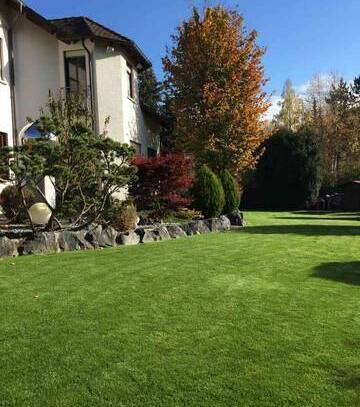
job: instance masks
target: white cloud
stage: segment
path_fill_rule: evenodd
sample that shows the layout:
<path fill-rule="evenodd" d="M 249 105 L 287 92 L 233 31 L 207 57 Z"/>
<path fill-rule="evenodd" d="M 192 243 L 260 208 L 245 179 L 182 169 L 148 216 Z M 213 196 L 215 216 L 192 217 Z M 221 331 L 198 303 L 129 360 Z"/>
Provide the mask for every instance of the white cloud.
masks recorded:
<path fill-rule="evenodd" d="M 281 96 L 275 95 L 274 95 L 270 97 L 270 100 L 271 106 L 268 110 L 265 115 L 265 120 L 267 120 L 271 121 L 274 117 L 280 110 L 279 102 L 282 100 Z"/>

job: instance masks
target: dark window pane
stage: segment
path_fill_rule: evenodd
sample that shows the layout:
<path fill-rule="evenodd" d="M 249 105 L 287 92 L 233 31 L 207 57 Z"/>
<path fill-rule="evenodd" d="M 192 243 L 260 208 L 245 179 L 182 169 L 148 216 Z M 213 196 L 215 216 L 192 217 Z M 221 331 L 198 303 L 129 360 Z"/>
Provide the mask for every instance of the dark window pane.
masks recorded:
<path fill-rule="evenodd" d="M 84 56 L 77 57 L 66 57 L 65 62 L 65 70 L 66 88 L 71 92 L 84 92 L 86 89 L 86 61 Z"/>
<path fill-rule="evenodd" d="M 4 39 L 0 38 L 0 79 L 3 80 L 4 78 L 4 70 L 3 51 L 3 40 Z"/>
<path fill-rule="evenodd" d="M 6 147 L 8 145 L 7 138 L 7 134 L 5 133 L 0 132 L 0 148 Z"/>
<path fill-rule="evenodd" d="M 127 73 L 128 91 L 128 97 L 134 99 L 134 78 L 133 71 L 132 67 L 128 64 L 127 65 Z"/>
<path fill-rule="evenodd" d="M 8 137 L 6 133 L 4 133 L 0 132 L 0 148 L 6 147 L 8 144 Z M 9 172 L 3 173 L 0 172 L 0 178 L 4 179 L 8 179 L 9 177 Z"/>
<path fill-rule="evenodd" d="M 153 158 L 157 156 L 157 152 L 156 150 L 152 148 L 148 148 L 148 156 L 149 158 Z"/>

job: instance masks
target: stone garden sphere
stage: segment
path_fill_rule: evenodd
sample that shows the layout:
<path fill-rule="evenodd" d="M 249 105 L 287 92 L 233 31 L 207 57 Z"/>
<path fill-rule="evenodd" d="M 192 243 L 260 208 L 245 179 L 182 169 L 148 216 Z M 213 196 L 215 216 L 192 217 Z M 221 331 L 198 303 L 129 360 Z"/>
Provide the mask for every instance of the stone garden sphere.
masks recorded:
<path fill-rule="evenodd" d="M 44 203 L 35 203 L 30 207 L 29 212 L 32 221 L 34 225 L 46 225 L 49 221 L 52 213 L 48 206 Z"/>

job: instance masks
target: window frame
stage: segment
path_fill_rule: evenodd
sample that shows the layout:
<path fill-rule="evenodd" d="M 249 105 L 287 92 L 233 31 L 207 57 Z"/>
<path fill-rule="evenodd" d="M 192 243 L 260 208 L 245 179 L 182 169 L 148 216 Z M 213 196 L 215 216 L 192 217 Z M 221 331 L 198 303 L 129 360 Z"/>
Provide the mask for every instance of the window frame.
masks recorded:
<path fill-rule="evenodd" d="M 133 66 L 129 63 L 127 61 L 126 68 L 126 72 L 127 92 L 127 96 L 130 100 L 135 101 L 135 85 L 134 74 L 134 70 Z"/>
<path fill-rule="evenodd" d="M 0 149 L 6 147 L 8 147 L 9 139 L 8 134 L 4 132 L 0 132 Z M 0 178 L 6 180 L 10 179 L 10 173 L 9 172 L 2 174 L 0 172 Z"/>
<path fill-rule="evenodd" d="M 5 81 L 4 66 L 4 38 L 2 37 L 0 37 L 0 81 Z"/>
<path fill-rule="evenodd" d="M 87 93 L 88 82 L 87 63 L 86 55 L 77 51 L 64 51 L 64 70 L 65 88 L 67 94 L 84 92 Z M 85 84 L 85 88 L 81 89 L 79 77 L 79 67 L 77 67 L 76 73 L 77 79 L 76 77 L 77 89 L 73 90 L 70 85 L 70 77 L 69 66 L 68 61 L 72 59 L 79 59 L 83 59 L 84 63 Z"/>

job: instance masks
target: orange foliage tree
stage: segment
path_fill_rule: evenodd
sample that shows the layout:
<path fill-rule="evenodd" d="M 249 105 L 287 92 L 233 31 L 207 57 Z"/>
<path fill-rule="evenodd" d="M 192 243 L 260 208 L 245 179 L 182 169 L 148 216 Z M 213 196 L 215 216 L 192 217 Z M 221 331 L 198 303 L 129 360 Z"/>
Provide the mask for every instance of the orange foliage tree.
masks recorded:
<path fill-rule="evenodd" d="M 207 7 L 202 15 L 194 7 L 192 17 L 178 28 L 176 34 L 172 36 L 173 47 L 168 50 L 163 62 L 165 73 L 165 87 L 172 100 L 171 109 L 175 117 L 175 126 L 174 133 L 178 146 L 188 153 L 193 154 L 198 163 L 206 163 L 216 171 L 226 168 L 231 170 L 241 177 L 245 170 L 254 167 L 260 155 L 260 146 L 267 136 L 262 119 L 269 106 L 268 97 L 263 88 L 266 82 L 262 62 L 264 49 L 256 44 L 257 35 L 256 31 L 247 32 L 242 16 L 235 11 L 226 9 L 222 6 Z"/>

